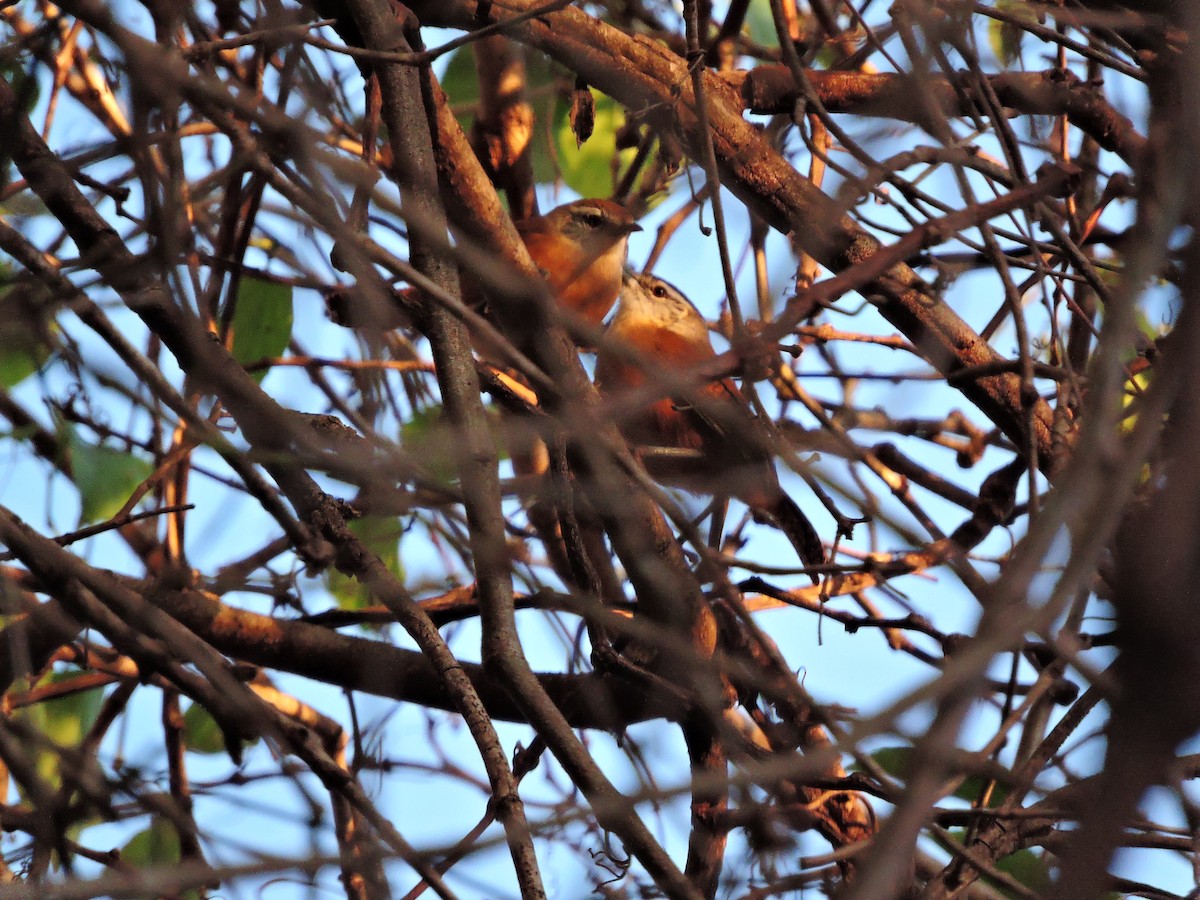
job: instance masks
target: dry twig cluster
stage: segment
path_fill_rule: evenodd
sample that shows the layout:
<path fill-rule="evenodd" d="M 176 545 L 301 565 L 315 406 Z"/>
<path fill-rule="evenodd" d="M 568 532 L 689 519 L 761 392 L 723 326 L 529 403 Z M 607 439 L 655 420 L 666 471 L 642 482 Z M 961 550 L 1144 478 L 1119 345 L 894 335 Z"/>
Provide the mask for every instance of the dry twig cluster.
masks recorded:
<path fill-rule="evenodd" d="M 339 883 L 349 897 L 551 893 L 564 876 L 612 896 L 990 897 L 1181 896 L 1193 878 L 1196 821 L 1186 743 L 1200 725 L 1195 597 L 1200 399 L 1185 375 L 1200 349 L 1192 256 L 1200 63 L 1191 4 L 857 1 L 604 2 L 327 0 L 208 4 L 2 3 L 0 405 L 10 474 L 0 488 L 3 601 L 0 823 L 8 835 L 0 896 L 212 895 L 281 875 Z M 825 538 L 828 563 L 804 573 L 771 525 L 655 484 L 620 434 L 639 397 L 598 397 L 579 350 L 613 340 L 558 313 L 512 222 L 546 207 L 550 184 L 615 199 L 658 230 L 630 258 L 692 289 L 727 348 L 702 371 L 652 370 L 642 401 L 669 393 L 687 406 L 706 379 L 736 375 L 791 494 Z M 281 848 L 217 811 L 285 778 L 308 800 L 312 840 Z M 431 817 L 391 811 L 388 798 L 411 773 L 479 793 L 457 844 L 442 845 Z M 797 638 L 844 630 L 857 675 L 818 694 L 798 672 Z M 549 465 L 538 473 L 510 460 L 541 442 Z M 699 258 L 721 279 L 704 287 L 691 268 Z M 919 671 L 906 688 L 882 673 Z"/>

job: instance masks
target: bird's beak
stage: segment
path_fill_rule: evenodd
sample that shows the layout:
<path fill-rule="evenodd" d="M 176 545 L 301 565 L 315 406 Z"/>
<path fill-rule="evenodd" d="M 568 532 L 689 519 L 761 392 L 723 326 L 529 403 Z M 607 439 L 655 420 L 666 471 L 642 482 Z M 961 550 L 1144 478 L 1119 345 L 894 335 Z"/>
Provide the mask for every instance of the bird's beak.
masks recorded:
<path fill-rule="evenodd" d="M 644 230 L 640 224 L 634 222 L 628 224 L 624 226 L 624 230 L 626 234 L 643 231 Z"/>

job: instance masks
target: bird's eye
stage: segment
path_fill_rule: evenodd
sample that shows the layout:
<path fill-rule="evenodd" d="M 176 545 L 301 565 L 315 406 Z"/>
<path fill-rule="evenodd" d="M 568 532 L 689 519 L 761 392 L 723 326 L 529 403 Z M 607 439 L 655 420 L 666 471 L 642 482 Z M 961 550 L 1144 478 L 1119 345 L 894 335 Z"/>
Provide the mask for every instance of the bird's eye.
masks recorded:
<path fill-rule="evenodd" d="M 592 212 L 594 213 L 584 213 L 581 217 L 584 223 L 591 229 L 599 229 L 603 224 L 604 220 L 602 215 Z"/>
<path fill-rule="evenodd" d="M 655 285 L 652 289 L 652 294 L 658 298 L 665 298 L 668 296 L 668 292 L 664 285 Z"/>

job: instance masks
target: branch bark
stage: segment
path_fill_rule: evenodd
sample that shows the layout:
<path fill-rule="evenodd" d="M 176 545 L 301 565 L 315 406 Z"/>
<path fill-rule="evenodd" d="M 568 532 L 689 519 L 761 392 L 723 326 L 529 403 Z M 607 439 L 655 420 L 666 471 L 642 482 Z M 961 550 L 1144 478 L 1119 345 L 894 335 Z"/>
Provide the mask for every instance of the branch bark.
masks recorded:
<path fill-rule="evenodd" d="M 881 250 L 881 243 L 845 216 L 839 206 L 793 168 L 742 115 L 743 103 L 739 94 L 719 76 L 706 72 L 707 116 L 723 184 L 780 233 L 792 233 L 797 244 L 835 273 L 865 261 Z M 623 32 L 572 8 L 512 23 L 511 36 L 544 52 L 635 112 L 651 111 L 681 138 L 695 159 L 703 158 L 703 139 L 685 61 L 658 42 Z M 942 375 L 1000 363 L 1003 359 L 907 265 L 898 262 L 870 284 L 864 292 L 887 320 L 900 329 Z M 1007 373 L 976 378 L 955 385 L 1020 447 L 1034 442 L 1043 471 L 1052 472 L 1058 464 L 1061 446 L 1054 443 L 1051 409 L 1040 399 L 1026 397 L 1019 375 Z M 479 5 L 472 0 L 455 0 L 439 4 L 413 3 L 422 24 L 471 30 L 482 21 L 508 21 L 531 10 L 534 0 L 517 0 L 504 7 Z"/>

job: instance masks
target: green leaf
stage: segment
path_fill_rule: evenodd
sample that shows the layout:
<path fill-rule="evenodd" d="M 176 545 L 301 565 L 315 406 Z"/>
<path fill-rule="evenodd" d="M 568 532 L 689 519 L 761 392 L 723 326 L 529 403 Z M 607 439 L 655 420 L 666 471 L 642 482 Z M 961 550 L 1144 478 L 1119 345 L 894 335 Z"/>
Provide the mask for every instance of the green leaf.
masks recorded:
<path fill-rule="evenodd" d="M 457 469 L 453 453 L 453 436 L 442 416 L 442 406 L 435 404 L 416 410 L 410 420 L 401 425 L 399 443 L 412 458 L 420 461 L 421 466 L 432 478 L 445 485 L 452 485 L 457 477 Z"/>
<path fill-rule="evenodd" d="M 998 869 L 1008 874 L 1035 893 L 1041 894 L 1051 888 L 1051 878 L 1043 856 L 1028 849 L 1022 849 L 996 862 Z M 1003 891 L 1010 896 L 1018 896 L 1015 891 Z"/>
<path fill-rule="evenodd" d="M 103 703 L 104 691 L 98 687 L 67 694 L 40 704 L 45 712 L 45 724 L 44 733 L 54 742 L 65 747 L 77 746 L 96 721 Z M 81 676 L 75 673 L 54 673 L 42 683 L 67 683 Z"/>
<path fill-rule="evenodd" d="M 67 749 L 77 747 L 95 722 L 101 708 L 104 696 L 103 689 L 98 687 L 68 694 L 18 709 L 14 715 L 55 745 Z M 36 766 L 38 774 L 56 789 L 61 785 L 58 753 L 49 746 L 41 745 L 29 749 L 36 754 Z M 68 682 L 81 676 L 76 672 L 56 672 L 38 681 L 41 686 Z"/>
<path fill-rule="evenodd" d="M 545 122 L 556 121 L 556 112 L 560 106 L 565 109 L 561 96 L 561 85 L 570 83 L 563 70 L 555 65 L 545 54 L 525 49 L 526 94 L 535 114 L 535 123 L 531 140 L 531 158 L 535 182 L 541 184 L 552 182 L 557 178 L 557 170 Z M 469 47 L 463 47 L 453 53 L 440 82 L 447 95 L 452 109 L 465 133 L 471 136 L 473 124 L 479 113 L 480 92 L 473 53 Z"/>
<path fill-rule="evenodd" d="M 49 210 L 41 199 L 35 194 L 30 191 L 25 191 L 12 196 L 0 204 L 0 215 L 7 217 L 24 217 L 28 218 L 48 214 Z"/>
<path fill-rule="evenodd" d="M 187 750 L 208 755 L 229 753 L 224 733 L 212 715 L 201 704 L 191 703 L 183 714 L 183 740 Z M 250 746 L 254 741 L 242 740 L 242 748 Z"/>
<path fill-rule="evenodd" d="M 898 746 L 896 747 L 883 748 L 871 754 L 871 758 L 888 774 L 901 780 L 906 779 L 910 770 L 914 752 L 913 748 L 909 746 Z"/>
<path fill-rule="evenodd" d="M 378 555 L 386 567 L 402 581 L 405 577 L 399 553 L 399 540 L 403 530 L 402 521 L 397 517 L 369 516 L 350 522 L 349 527 L 364 544 Z M 331 569 L 327 575 L 327 588 L 337 601 L 340 608 L 347 610 L 357 610 L 371 605 L 372 599 L 368 589 L 355 579 Z"/>
<path fill-rule="evenodd" d="M 582 146 L 577 146 L 576 137 L 571 127 L 567 105 L 562 103 L 555 120 L 555 146 L 560 174 L 567 186 L 583 197 L 610 197 L 615 187 L 613 166 L 614 158 L 618 156 L 616 148 L 616 134 L 625 121 L 624 111 L 612 98 L 593 90 L 595 101 L 594 128 L 591 136 Z M 629 148 L 619 153 L 620 166 L 628 165 L 636 154 L 636 148 Z"/>
<path fill-rule="evenodd" d="M 253 277 L 243 277 L 239 284 L 236 307 L 231 325 L 233 335 L 231 351 L 235 359 L 244 365 L 281 356 L 291 337 L 293 319 L 292 286 Z M 255 379 L 261 381 L 267 370 L 253 372 Z"/>
<path fill-rule="evenodd" d="M 51 355 L 51 348 L 32 331 L 23 329 L 15 333 L 11 329 L 0 323 L 0 386 L 11 388 L 38 371 Z"/>
<path fill-rule="evenodd" d="M 153 474 L 153 466 L 130 452 L 88 442 L 82 439 L 75 430 L 71 428 L 69 435 L 71 470 L 81 497 L 81 523 L 102 521 L 110 518 L 120 511 L 135 489 Z"/>
<path fill-rule="evenodd" d="M 614 187 L 612 169 L 616 148 L 616 133 L 624 122 L 624 111 L 612 98 L 593 91 L 596 101 L 595 127 L 592 136 L 579 148 L 570 125 L 568 104 L 564 96 L 574 82 L 574 78 L 549 60 L 544 54 L 526 51 L 526 93 L 536 116 L 531 141 L 531 159 L 535 181 L 541 185 L 560 179 L 580 196 L 611 196 Z M 474 58 L 469 48 L 462 48 L 452 55 L 442 78 L 442 85 L 461 126 L 469 135 L 478 112 L 480 94 Z M 627 166 L 637 151 L 630 147 L 620 153 L 620 163 Z M 769 6 L 762 0 L 769 24 Z"/>
<path fill-rule="evenodd" d="M 203 754 L 218 754 L 226 752 L 226 746 L 222 730 L 208 711 L 201 704 L 191 703 L 183 715 L 183 740 L 187 750 Z"/>
<path fill-rule="evenodd" d="M 972 775 L 965 778 L 960 786 L 954 791 L 953 796 L 974 803 L 978 802 L 983 795 L 984 790 L 990 785 L 990 791 L 987 796 L 987 805 L 989 809 L 999 806 L 1006 798 L 1008 794 L 1007 786 L 999 782 L 995 782 L 983 776 Z"/>
<path fill-rule="evenodd" d="M 463 128 L 468 131 L 470 124 L 478 114 L 478 106 L 481 94 L 472 50 L 468 47 L 462 47 L 452 53 L 440 82 L 451 107 Z"/>
<path fill-rule="evenodd" d="M 1021 849 L 995 862 L 996 868 L 1012 877 L 1035 893 L 1040 894 L 1049 889 L 1051 885 L 1049 870 L 1045 862 L 1044 856 L 1027 849 Z M 947 835 L 957 844 L 962 845 L 966 830 L 961 828 L 947 829 Z M 1005 896 L 1018 897 L 1023 895 L 998 885 L 999 889 Z"/>
<path fill-rule="evenodd" d="M 50 356 L 57 341 L 57 325 L 53 318 L 60 305 L 43 286 L 35 285 L 26 279 L 14 280 L 13 266 L 0 259 L 0 387 L 13 387 L 38 370 Z"/>
<path fill-rule="evenodd" d="M 36 75 L 32 76 L 24 58 L 20 55 L 15 54 L 0 64 L 0 77 L 7 81 L 11 90 L 22 103 L 22 110 L 29 115 L 36 108 L 40 93 L 40 86 Z"/>
<path fill-rule="evenodd" d="M 766 48 L 775 48 L 779 47 L 778 34 L 775 27 L 770 5 L 770 0 L 750 0 L 745 21 L 744 29 L 753 42 Z"/>
<path fill-rule="evenodd" d="M 881 749 L 871 754 L 871 758 L 888 774 L 902 781 L 907 779 L 911 770 L 915 752 L 914 748 L 907 746 L 895 746 Z M 988 780 L 980 775 L 967 776 L 952 796 L 974 803 L 979 799 Z M 1007 795 L 1007 787 L 998 783 L 993 785 L 989 798 L 989 806 L 998 805 Z"/>
<path fill-rule="evenodd" d="M 138 868 L 153 868 L 175 866 L 181 861 L 182 856 L 180 839 L 174 826 L 167 820 L 158 816 L 153 816 L 149 827 L 135 835 L 120 851 L 120 857 L 122 861 Z M 202 893 L 196 889 L 189 889 L 170 896 L 178 896 L 186 900 L 200 900 Z"/>
<path fill-rule="evenodd" d="M 120 851 L 122 861 L 140 868 L 178 864 L 181 858 L 180 840 L 178 834 L 168 821 L 159 817 L 153 817 L 148 828 L 136 834 Z"/>

